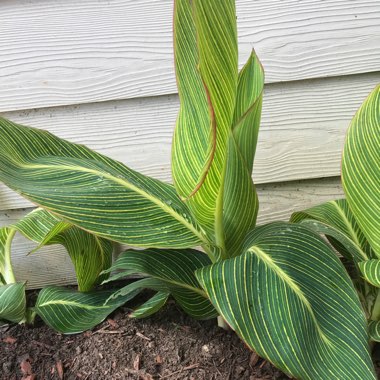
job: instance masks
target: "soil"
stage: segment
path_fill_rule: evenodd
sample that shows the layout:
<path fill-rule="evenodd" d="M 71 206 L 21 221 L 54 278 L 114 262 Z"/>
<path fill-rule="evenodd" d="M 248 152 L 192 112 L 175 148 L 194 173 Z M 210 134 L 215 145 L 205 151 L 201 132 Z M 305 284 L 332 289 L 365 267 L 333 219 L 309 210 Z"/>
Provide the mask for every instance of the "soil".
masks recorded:
<path fill-rule="evenodd" d="M 124 307 L 115 312 L 108 319 L 91 331 L 75 335 L 64 335 L 57 333 L 38 320 L 34 326 L 12 325 L 0 327 L 0 380 L 36 380 L 55 379 L 59 380 L 122 379 L 151 380 L 155 379 L 220 380 L 240 380 L 289 379 L 269 363 L 247 349 L 232 331 L 226 331 L 217 327 L 215 320 L 207 321 L 195 321 L 183 313 L 172 301 L 165 308 L 148 319 L 136 320 L 128 318 L 129 309 Z"/>

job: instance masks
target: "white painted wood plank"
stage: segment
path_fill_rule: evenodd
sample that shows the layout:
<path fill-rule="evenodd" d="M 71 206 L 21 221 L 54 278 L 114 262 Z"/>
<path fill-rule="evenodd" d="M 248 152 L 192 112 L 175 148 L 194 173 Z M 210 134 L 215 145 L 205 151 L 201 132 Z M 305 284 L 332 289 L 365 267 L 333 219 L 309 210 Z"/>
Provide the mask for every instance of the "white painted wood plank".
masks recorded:
<path fill-rule="evenodd" d="M 172 0 L 64 0 L 0 1 L 0 111 L 5 111 L 150 96 L 176 93 L 173 65 L 172 38 Z M 380 11 L 379 0 L 332 0 L 328 1 L 312 0 L 301 1 L 295 0 L 237 0 L 237 10 L 240 56 L 240 65 L 245 61 L 254 46 L 264 64 L 267 82 L 290 81 L 311 78 L 380 71 Z"/>
<path fill-rule="evenodd" d="M 258 190 L 260 202 L 260 209 L 257 223 L 262 224 L 277 220 L 287 221 L 294 210 L 301 210 L 326 201 L 342 197 L 343 192 L 338 178 L 323 179 L 274 184 L 267 184 L 258 186 Z M 12 248 L 12 259 L 16 276 L 19 281 L 28 281 L 28 288 L 38 288 L 53 284 L 60 285 L 75 284 L 74 270 L 68 256 L 60 246 L 48 246 L 31 255 L 25 256 L 35 245 L 17 234 Z M 32 209 L 0 211 L 0 227 L 15 222 Z"/>
<path fill-rule="evenodd" d="M 262 125 L 254 170 L 254 179 L 256 183 L 269 183 L 311 178 L 319 178 L 339 175 L 341 154 L 345 133 L 350 121 L 357 109 L 370 91 L 380 80 L 380 73 L 348 77 L 312 80 L 280 84 L 267 85 L 265 89 Z M 15 121 L 49 130 L 59 136 L 88 146 L 112 157 L 145 174 L 170 182 L 170 160 L 171 138 L 178 108 L 177 95 L 154 98 L 138 99 L 29 111 L 6 113 L 5 116 Z M 30 207 L 30 203 L 0 185 L 0 210 Z"/>

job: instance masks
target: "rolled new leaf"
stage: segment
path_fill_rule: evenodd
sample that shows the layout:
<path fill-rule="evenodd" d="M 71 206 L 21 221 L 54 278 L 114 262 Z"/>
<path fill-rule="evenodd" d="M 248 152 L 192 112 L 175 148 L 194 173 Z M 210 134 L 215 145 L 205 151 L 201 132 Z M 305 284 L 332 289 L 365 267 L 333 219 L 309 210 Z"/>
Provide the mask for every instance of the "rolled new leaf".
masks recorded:
<path fill-rule="evenodd" d="M 108 271 L 120 270 L 121 272 L 109 278 L 108 282 L 118 278 L 122 275 L 138 274 L 146 277 L 145 287 L 153 290 L 170 293 L 181 307 L 191 316 L 197 319 L 209 319 L 217 316 L 215 309 L 200 286 L 194 274 L 197 269 L 210 265 L 212 261 L 203 253 L 194 249 L 178 250 L 170 250 L 148 249 L 143 251 L 131 250 L 124 251 Z M 112 296 L 124 295 L 131 291 L 135 285 L 131 283 L 117 292 Z"/>
<path fill-rule="evenodd" d="M 248 346 L 282 370 L 297 379 L 310 380 L 340 379 L 355 380 L 359 379 L 372 380 L 375 376 L 368 345 L 368 338 L 366 322 L 358 297 L 344 268 L 328 244 L 316 234 L 302 226 L 283 223 L 275 223 L 260 227 L 247 238 L 245 253 L 240 256 L 217 263 L 197 271 L 196 276 L 217 310 Z"/>
<path fill-rule="evenodd" d="M 221 258 L 233 256 L 240 253 L 243 240 L 247 231 L 255 225 L 258 208 L 258 200 L 251 176 L 261 111 L 262 92 L 264 81 L 263 70 L 254 52 L 239 75 L 237 68 L 237 43 L 236 20 L 234 2 L 177 0 L 175 4 L 174 21 L 174 37 L 175 59 L 178 89 L 180 100 L 180 109 L 173 141 L 172 169 L 175 186 L 181 197 L 185 199 L 197 220 L 221 250 Z"/>
<path fill-rule="evenodd" d="M 0 181 L 30 200 L 55 214 L 66 221 L 102 237 L 140 247 L 188 247 L 208 242 L 195 224 L 187 207 L 181 202 L 172 186 L 139 174 L 120 163 L 95 152 L 81 145 L 73 144 L 44 131 L 19 125 L 0 118 Z"/>
<path fill-rule="evenodd" d="M 342 184 L 350 207 L 361 229 L 378 257 L 380 257 L 380 147 L 380 84 L 372 92 L 364 102 L 354 117 L 348 130 L 343 152 L 342 163 Z"/>
<path fill-rule="evenodd" d="M 44 321 L 48 325 L 55 330 L 65 334 L 72 334 L 91 329 L 103 321 L 112 312 L 138 294 L 139 290 L 132 292 L 125 296 L 116 298 L 107 302 L 113 291 L 100 291 L 84 293 L 69 289 L 51 286 L 41 290 L 38 296 L 34 310 Z"/>
<path fill-rule="evenodd" d="M 0 285 L 0 320 L 5 320 L 17 323 L 21 322 L 25 320 L 26 306 L 25 283 L 12 283 L 5 285 Z"/>

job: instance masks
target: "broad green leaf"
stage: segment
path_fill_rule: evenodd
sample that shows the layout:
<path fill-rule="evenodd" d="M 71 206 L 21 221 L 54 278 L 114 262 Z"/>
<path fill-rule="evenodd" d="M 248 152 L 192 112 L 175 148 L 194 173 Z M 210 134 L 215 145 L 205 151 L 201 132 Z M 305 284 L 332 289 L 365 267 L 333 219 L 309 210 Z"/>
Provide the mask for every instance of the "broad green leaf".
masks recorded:
<path fill-rule="evenodd" d="M 64 334 L 72 334 L 81 332 L 92 328 L 103 321 L 109 314 L 132 298 L 137 295 L 138 291 L 131 293 L 124 297 L 119 297 L 106 303 L 113 291 L 100 291 L 84 293 L 60 287 L 51 286 L 41 290 L 38 297 L 34 310 L 44 321 L 48 325 L 52 328 Z"/>
<path fill-rule="evenodd" d="M 196 275 L 217 310 L 249 347 L 287 373 L 298 379 L 313 380 L 339 379 L 358 380 L 376 379 L 369 351 L 366 321 L 357 296 L 350 279 L 341 263 L 327 243 L 310 230 L 294 224 L 275 223 L 257 228 L 247 239 L 245 253 L 235 258 L 229 259 L 198 270 Z"/>
<path fill-rule="evenodd" d="M 374 286 L 378 288 L 380 288 L 380 260 L 376 259 L 372 259 L 370 260 L 364 261 L 359 263 L 359 267 L 361 271 L 361 273 L 365 280 L 367 281 Z"/>
<path fill-rule="evenodd" d="M 136 246 L 177 247 L 188 247 L 207 242 L 193 220 L 188 209 L 179 199 L 173 187 L 142 175 L 113 160 L 80 145 L 70 143 L 47 132 L 22 126 L 1 118 L 0 123 L 0 180 L 17 192 L 68 222 L 102 237 Z"/>
<path fill-rule="evenodd" d="M 173 143 L 172 171 L 174 180 L 178 193 L 185 199 L 200 225 L 215 239 L 215 244 L 221 248 L 221 258 L 240 254 L 243 239 L 247 231 L 254 227 L 258 209 L 258 200 L 251 176 L 261 112 L 262 91 L 264 82 L 263 70 L 254 52 L 239 75 L 237 69 L 237 46 L 234 2 L 198 1 L 180 0 L 175 3 L 174 34 L 175 58 L 180 107 Z"/>
<path fill-rule="evenodd" d="M 15 234 L 15 230 L 11 228 L 7 227 L 2 227 L 0 230 L 0 285 L 4 285 L 9 284 L 17 282 L 16 281 L 13 271 L 11 260 L 11 245 L 13 238 Z"/>
<path fill-rule="evenodd" d="M 214 308 L 209 301 L 205 293 L 200 287 L 194 274 L 195 270 L 211 264 L 210 259 L 203 253 L 192 249 L 182 250 L 167 250 L 149 249 L 141 251 L 133 250 L 128 250 L 122 253 L 113 265 L 107 272 L 118 270 L 123 271 L 114 277 L 110 277 L 108 281 L 116 279 L 123 275 L 137 274 L 145 276 L 144 283 L 130 284 L 113 294 L 113 297 L 120 295 L 126 295 L 137 287 L 146 286 L 144 287 L 158 291 L 169 292 L 186 313 L 197 319 L 207 319 L 215 317 L 217 315 Z"/>
<path fill-rule="evenodd" d="M 368 329 L 369 331 L 369 335 L 371 340 L 376 342 L 380 342 L 380 321 L 369 321 Z"/>
<path fill-rule="evenodd" d="M 149 316 L 155 313 L 161 309 L 165 304 L 171 293 L 163 291 L 160 291 L 156 293 L 156 294 L 143 304 L 138 307 L 138 308 L 134 310 L 130 317 L 135 318 L 144 318 Z"/>
<path fill-rule="evenodd" d="M 342 182 L 348 203 L 361 229 L 378 257 L 380 257 L 380 147 L 380 84 L 372 92 L 364 102 L 354 117 L 348 130 L 342 158 Z"/>
<path fill-rule="evenodd" d="M 0 320 L 5 320 L 17 323 L 23 321 L 25 317 L 26 307 L 25 283 L 12 283 L 5 285 L 0 285 Z"/>

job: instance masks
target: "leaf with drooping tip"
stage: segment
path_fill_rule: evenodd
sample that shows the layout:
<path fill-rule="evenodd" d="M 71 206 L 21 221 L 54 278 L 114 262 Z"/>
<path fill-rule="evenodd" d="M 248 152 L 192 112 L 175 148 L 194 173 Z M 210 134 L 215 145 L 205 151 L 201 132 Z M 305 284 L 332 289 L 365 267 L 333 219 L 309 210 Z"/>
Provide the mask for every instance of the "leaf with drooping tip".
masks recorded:
<path fill-rule="evenodd" d="M 140 247 L 185 248 L 201 244 L 208 244 L 208 241 L 198 227 L 186 205 L 181 202 L 172 186 L 133 171 L 121 163 L 93 151 L 84 146 L 71 143 L 45 131 L 19 125 L 0 118 L 0 181 L 30 200 L 38 204 L 63 220 L 104 238 Z"/>

